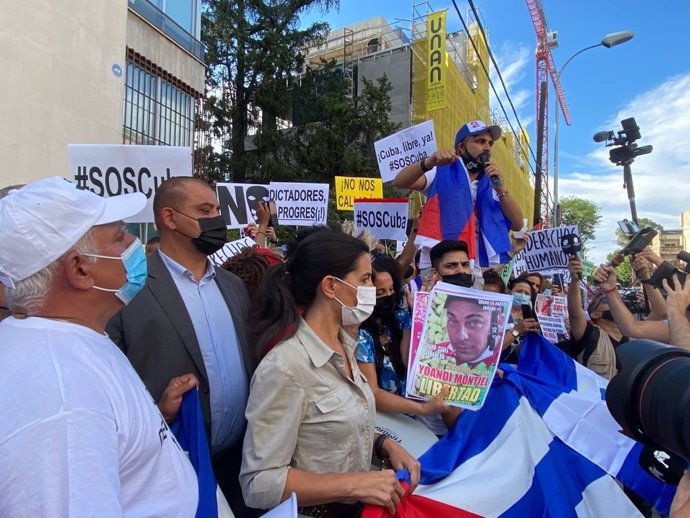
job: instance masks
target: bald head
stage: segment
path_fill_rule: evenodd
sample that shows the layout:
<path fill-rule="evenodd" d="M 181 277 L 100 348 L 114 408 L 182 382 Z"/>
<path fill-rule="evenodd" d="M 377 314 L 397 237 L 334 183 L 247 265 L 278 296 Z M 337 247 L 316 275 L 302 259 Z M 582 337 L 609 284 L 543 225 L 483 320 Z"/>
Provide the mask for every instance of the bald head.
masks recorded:
<path fill-rule="evenodd" d="M 193 185 L 196 186 L 202 186 L 213 192 L 212 187 L 204 181 L 198 178 L 192 177 L 172 177 L 161 184 L 155 194 L 153 204 L 153 209 L 155 222 L 158 228 L 162 227 L 161 212 L 163 208 L 168 207 L 179 209 L 184 203 L 188 195 L 189 188 Z"/>

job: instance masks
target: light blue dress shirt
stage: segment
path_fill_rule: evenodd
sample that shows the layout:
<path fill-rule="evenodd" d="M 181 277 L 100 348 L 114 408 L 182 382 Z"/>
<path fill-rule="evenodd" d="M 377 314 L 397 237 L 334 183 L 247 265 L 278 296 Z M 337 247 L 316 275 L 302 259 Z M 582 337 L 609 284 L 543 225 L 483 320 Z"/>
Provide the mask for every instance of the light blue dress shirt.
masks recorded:
<path fill-rule="evenodd" d="M 245 424 L 244 414 L 248 395 L 248 379 L 236 331 L 229 308 L 215 280 L 216 272 L 213 264 L 209 258 L 207 270 L 198 284 L 194 278 L 193 273 L 160 251 L 161 258 L 168 269 L 182 298 L 193 325 L 204 363 L 209 384 L 212 432 L 211 437 L 211 446 L 212 454 L 220 453 L 241 440 Z"/>

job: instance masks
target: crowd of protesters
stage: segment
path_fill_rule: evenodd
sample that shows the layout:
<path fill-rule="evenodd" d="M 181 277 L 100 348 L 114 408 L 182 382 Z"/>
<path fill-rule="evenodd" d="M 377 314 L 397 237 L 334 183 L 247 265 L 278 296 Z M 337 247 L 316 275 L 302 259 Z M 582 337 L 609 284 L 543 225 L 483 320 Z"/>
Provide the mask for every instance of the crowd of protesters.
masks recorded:
<path fill-rule="evenodd" d="M 518 364 L 524 336 L 541 331 L 534 310 L 538 294 L 563 292 L 567 299 L 569 336 L 554 346 L 607 380 L 616 374 L 616 348 L 631 337 L 645 337 L 688 348 L 690 283 L 669 288 L 666 301 L 653 289 L 645 291 L 650 310 L 643 317 L 632 315 L 618 292 L 615 269 L 603 264 L 592 276 L 598 283 L 585 308 L 582 295 L 582 262 L 573 255 L 568 266 L 571 282 L 564 287 L 539 274 L 526 272 L 505 282 L 497 272 L 526 242 L 510 233 L 522 230 L 523 216 L 503 185 L 501 172 L 493 163 L 480 172 L 477 155 L 489 151 L 501 128 L 469 124 L 460 129 L 454 152 L 442 151 L 402 171 L 396 184 L 425 191 L 431 200 L 445 196 L 444 188 L 462 191 L 453 201 L 493 212 L 491 223 L 473 218 L 418 252 L 415 242 L 419 226 L 440 227 L 438 210 L 427 208 L 412 226 L 407 246 L 397 258 L 370 236 L 352 235 L 352 229 L 321 227 L 306 229 L 279 248 L 267 204 L 258 204 L 258 225 L 246 233 L 257 242 L 218 266 L 209 258 L 225 245 L 227 232 L 213 188 L 197 178 L 171 178 L 159 187 L 152 206 L 160 238 L 143 244 L 127 232 L 121 221 L 143 209 L 144 195 L 101 198 L 55 176 L 3 191 L 0 203 L 0 278 L 5 286 L 0 295 L 0 362 L 4 372 L 0 408 L 0 516 L 194 516 L 198 497 L 195 473 L 168 426 L 179 418 L 181 402 L 190 389 L 198 392 L 213 474 L 236 517 L 258 516 L 295 493 L 302 516 L 358 517 L 363 503 L 382 505 L 393 514 L 402 497 L 419 483 L 420 465 L 397 441 L 375 431 L 376 411 L 414 416 L 440 437 L 461 418 L 460 410 L 443 402 L 448 390 L 425 402 L 405 398 L 414 292 L 432 290 L 438 282 L 513 295 L 510 319 L 502 341 L 501 362 Z M 635 258 L 635 270 L 644 279 L 661 260 L 648 249 Z M 447 170 L 460 167 L 464 183 L 447 184 Z M 393 470 L 407 469 L 411 485 L 403 488 Z M 371 471 L 372 459 L 385 460 L 391 469 Z"/>

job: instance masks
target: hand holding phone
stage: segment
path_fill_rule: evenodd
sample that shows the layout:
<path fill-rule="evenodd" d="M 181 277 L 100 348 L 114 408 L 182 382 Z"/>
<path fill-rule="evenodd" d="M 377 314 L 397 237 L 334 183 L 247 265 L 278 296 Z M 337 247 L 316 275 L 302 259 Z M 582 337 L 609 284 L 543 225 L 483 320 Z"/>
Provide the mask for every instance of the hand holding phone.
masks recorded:
<path fill-rule="evenodd" d="M 270 200 L 268 203 L 270 211 L 270 226 L 271 226 L 275 229 L 277 229 L 278 225 L 279 225 L 278 218 L 277 206 L 274 200 Z"/>

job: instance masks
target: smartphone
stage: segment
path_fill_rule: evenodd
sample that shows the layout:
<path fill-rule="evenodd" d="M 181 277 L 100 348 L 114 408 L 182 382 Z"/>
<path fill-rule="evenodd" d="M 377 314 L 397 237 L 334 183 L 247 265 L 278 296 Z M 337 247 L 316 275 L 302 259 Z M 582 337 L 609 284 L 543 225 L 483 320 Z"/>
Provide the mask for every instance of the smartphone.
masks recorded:
<path fill-rule="evenodd" d="M 279 228 L 278 227 L 278 216 L 276 204 L 274 200 L 269 200 L 268 202 L 270 213 L 270 225 L 275 229 Z"/>
<path fill-rule="evenodd" d="M 536 315 L 535 315 L 531 306 L 527 304 L 522 304 L 521 307 L 523 318 L 524 319 L 532 319 L 536 318 Z"/>
<path fill-rule="evenodd" d="M 629 238 L 633 237 L 640 230 L 638 226 L 634 221 L 630 221 L 626 219 L 617 222 L 623 233 Z"/>

